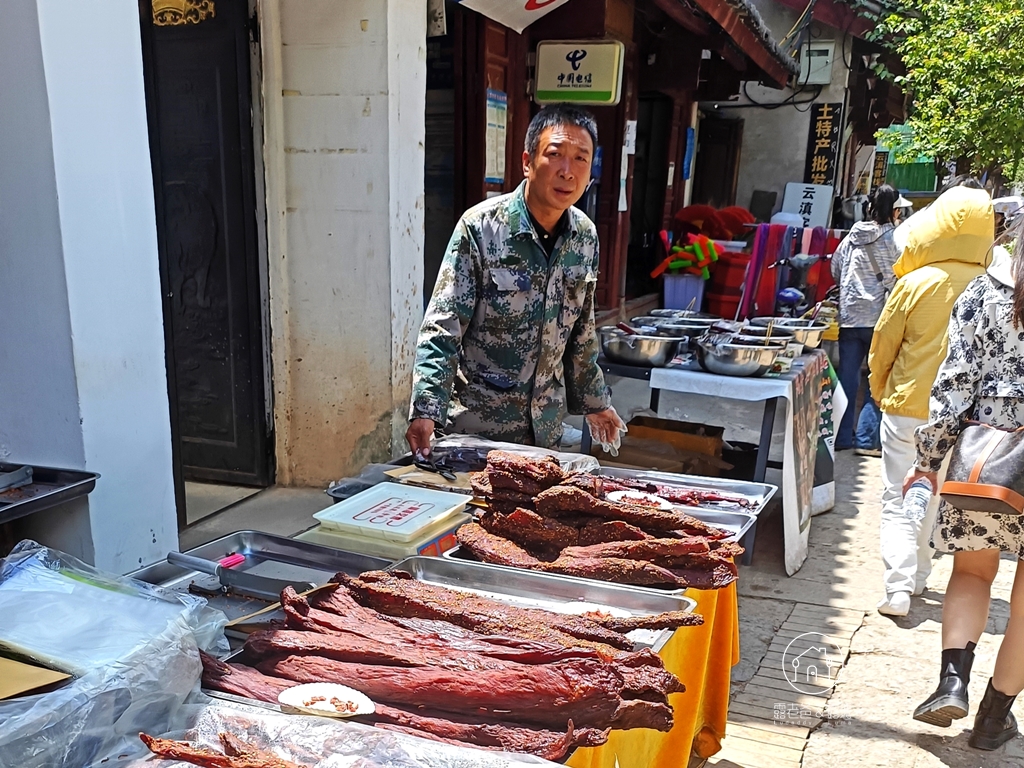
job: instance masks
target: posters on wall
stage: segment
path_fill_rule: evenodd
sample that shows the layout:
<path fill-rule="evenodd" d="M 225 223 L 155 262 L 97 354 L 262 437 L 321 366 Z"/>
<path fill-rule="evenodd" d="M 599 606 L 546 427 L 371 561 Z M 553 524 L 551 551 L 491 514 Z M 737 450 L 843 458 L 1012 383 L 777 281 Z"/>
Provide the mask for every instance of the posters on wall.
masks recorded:
<path fill-rule="evenodd" d="M 840 150 L 842 127 L 842 115 L 843 105 L 839 103 L 816 103 L 812 105 L 804 180 L 807 184 L 822 185 L 834 185 Z"/>
<path fill-rule="evenodd" d="M 485 182 L 491 184 L 504 184 L 506 167 L 506 143 L 508 100 L 506 93 L 488 88 L 487 92 L 486 121 L 486 134 L 485 138 L 486 148 Z"/>

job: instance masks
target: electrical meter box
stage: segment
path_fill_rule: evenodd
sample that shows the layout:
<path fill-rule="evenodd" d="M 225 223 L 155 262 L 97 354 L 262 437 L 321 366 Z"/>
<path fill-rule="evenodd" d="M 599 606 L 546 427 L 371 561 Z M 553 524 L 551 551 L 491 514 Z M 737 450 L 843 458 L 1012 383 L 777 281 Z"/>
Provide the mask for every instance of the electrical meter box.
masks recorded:
<path fill-rule="evenodd" d="M 835 41 L 814 41 L 801 47 L 800 72 L 797 81 L 799 85 L 828 85 L 832 78 L 832 67 L 835 50 Z"/>

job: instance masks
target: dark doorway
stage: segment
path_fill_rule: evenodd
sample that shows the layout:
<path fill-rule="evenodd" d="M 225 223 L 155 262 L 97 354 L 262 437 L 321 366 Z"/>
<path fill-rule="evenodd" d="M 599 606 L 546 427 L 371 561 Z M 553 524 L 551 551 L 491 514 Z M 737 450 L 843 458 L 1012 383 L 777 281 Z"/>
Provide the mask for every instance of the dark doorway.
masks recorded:
<path fill-rule="evenodd" d="M 455 4 L 448 2 L 446 6 L 448 34 L 427 39 L 424 200 L 425 218 L 424 247 L 424 305 L 430 299 L 441 263 L 457 219 L 455 207 L 455 176 L 456 88 L 455 75 L 456 15 Z"/>
<path fill-rule="evenodd" d="M 667 95 L 640 95 L 638 110 L 636 146 L 634 165 L 626 287 L 627 299 L 659 291 L 659 283 L 649 276 L 662 257 L 659 242 L 659 234 L 663 227 L 665 197 L 668 180 L 668 151 L 672 128 L 673 102 Z"/>
<path fill-rule="evenodd" d="M 708 115 L 700 121 L 697 152 L 695 162 L 692 203 L 709 205 L 718 209 L 734 205 L 737 185 L 740 152 L 742 141 L 743 123 L 742 119 L 725 119 Z"/>
<path fill-rule="evenodd" d="M 184 520 L 182 480 L 206 480 L 264 487 L 272 481 L 270 422 L 266 393 L 262 324 L 250 56 L 256 25 L 246 0 L 218 0 L 213 13 L 196 4 L 186 17 L 165 10 L 155 19 L 150 0 L 140 0 L 144 63 L 162 278 L 168 375 L 180 519 Z"/>

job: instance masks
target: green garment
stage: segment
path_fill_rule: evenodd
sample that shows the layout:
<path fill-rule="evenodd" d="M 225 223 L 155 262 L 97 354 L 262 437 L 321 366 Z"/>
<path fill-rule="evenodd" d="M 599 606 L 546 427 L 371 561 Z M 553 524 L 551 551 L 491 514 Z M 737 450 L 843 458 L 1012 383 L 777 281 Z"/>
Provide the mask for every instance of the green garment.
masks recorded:
<path fill-rule="evenodd" d="M 573 207 L 549 261 L 530 221 L 524 195 L 525 182 L 512 193 L 487 200 L 466 212 L 458 223 L 448 247 L 418 337 L 410 418 L 429 418 L 455 432 L 475 434 L 498 440 L 554 447 L 559 443 L 565 411 L 577 414 L 595 413 L 610 407 L 609 394 L 597 361 L 599 349 L 594 318 L 598 241 L 595 225 L 581 212 Z"/>

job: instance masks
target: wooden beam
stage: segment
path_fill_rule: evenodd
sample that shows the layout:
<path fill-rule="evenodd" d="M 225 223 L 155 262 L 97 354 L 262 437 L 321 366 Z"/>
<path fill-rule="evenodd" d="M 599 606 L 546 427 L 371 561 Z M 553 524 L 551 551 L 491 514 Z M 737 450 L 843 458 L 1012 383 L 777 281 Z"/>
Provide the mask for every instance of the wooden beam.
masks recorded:
<path fill-rule="evenodd" d="M 654 4 L 670 18 L 683 28 L 701 37 L 713 37 L 718 32 L 715 28 L 689 11 L 679 0 L 654 0 Z"/>
<path fill-rule="evenodd" d="M 790 76 L 789 70 L 777 59 L 775 55 L 753 31 L 748 28 L 727 0 L 693 0 L 696 4 L 710 16 L 732 39 L 744 54 L 752 60 L 777 87 L 784 87 Z"/>

